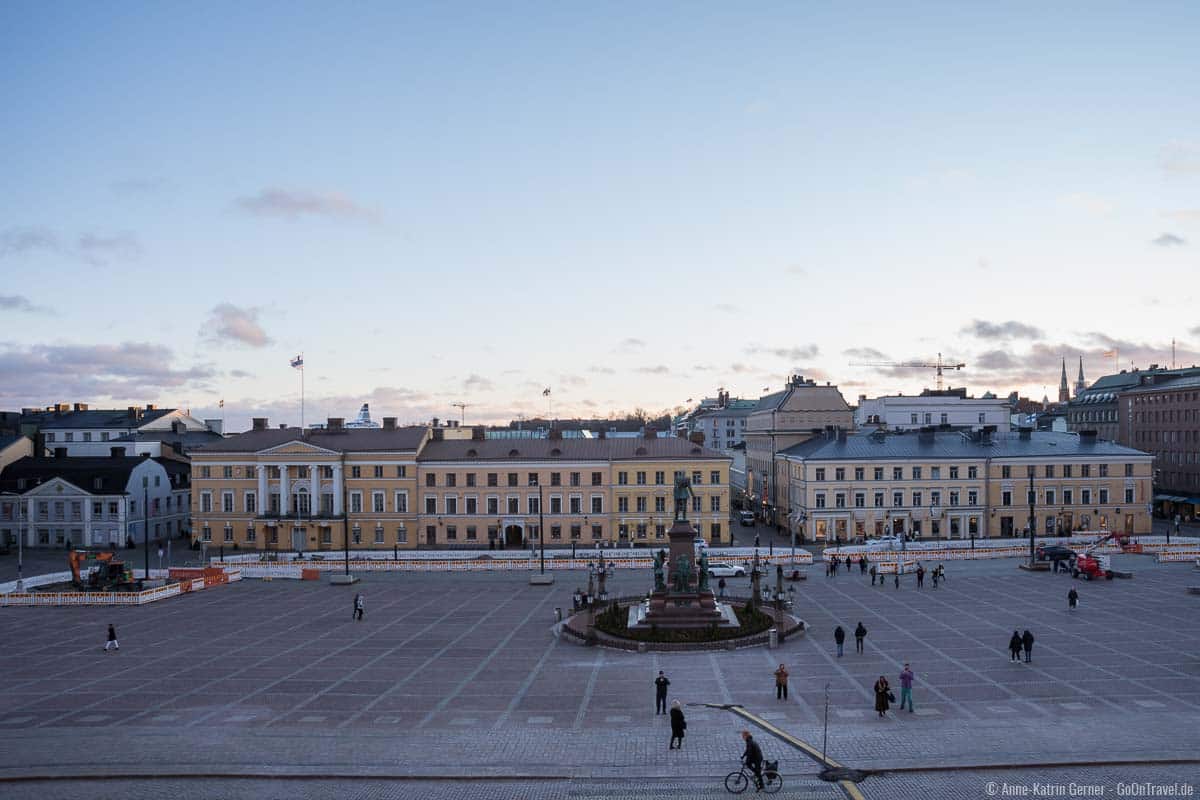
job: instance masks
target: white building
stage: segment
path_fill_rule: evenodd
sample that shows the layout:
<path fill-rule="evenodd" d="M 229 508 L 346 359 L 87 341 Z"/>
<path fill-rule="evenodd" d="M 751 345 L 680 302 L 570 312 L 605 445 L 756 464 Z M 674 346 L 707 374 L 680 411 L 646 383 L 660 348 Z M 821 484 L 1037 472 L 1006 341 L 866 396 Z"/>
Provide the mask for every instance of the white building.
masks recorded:
<path fill-rule="evenodd" d="M 1010 431 L 1010 410 L 1008 402 L 1001 398 L 975 398 L 966 396 L 966 389 L 952 389 L 940 391 L 927 390 L 918 396 L 886 396 L 870 399 L 860 395 L 855 415 L 855 427 L 859 429 L 877 427 L 889 430 L 912 430 L 924 427 L 948 425 L 953 428 L 976 429 L 985 426 L 994 426 L 997 433 Z"/>
<path fill-rule="evenodd" d="M 128 442 L 131 438 L 149 434 L 202 432 L 209 431 L 208 425 L 180 409 L 160 409 L 153 405 L 120 409 L 90 409 L 84 402 L 72 405 L 59 404 L 39 413 L 38 427 L 48 450 L 66 447 L 70 456 L 108 456 L 111 452 L 109 442 L 120 440 Z"/>
<path fill-rule="evenodd" d="M 173 460 L 125 456 L 122 450 L 108 457 L 71 457 L 60 447 L 53 458 L 21 458 L 8 465 L 0 475 L 0 541 L 13 544 L 21 537 L 26 547 L 64 547 L 68 541 L 75 546 L 122 546 L 129 540 L 144 542 L 148 530 L 150 541 L 185 535 L 189 527 L 190 484 L 187 465 Z"/>
<path fill-rule="evenodd" d="M 697 409 L 685 418 L 686 434 L 700 433 L 704 435 L 704 446 L 721 451 L 727 451 L 744 445 L 747 420 L 758 404 L 758 400 L 745 400 L 731 397 L 721 388 L 716 399 L 705 398 Z"/>

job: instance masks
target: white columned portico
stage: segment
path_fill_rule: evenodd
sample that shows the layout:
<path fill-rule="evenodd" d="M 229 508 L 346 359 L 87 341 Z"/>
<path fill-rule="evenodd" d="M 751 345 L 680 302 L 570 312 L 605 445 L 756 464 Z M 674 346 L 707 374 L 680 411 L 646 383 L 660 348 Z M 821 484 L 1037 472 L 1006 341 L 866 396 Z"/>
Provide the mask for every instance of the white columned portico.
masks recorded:
<path fill-rule="evenodd" d="M 266 514 L 269 510 L 268 494 L 267 469 L 265 465 L 256 465 L 257 489 L 257 495 L 256 507 L 257 515 L 262 516 Z"/>
<path fill-rule="evenodd" d="M 310 509 L 310 516 L 316 517 L 319 513 L 320 507 L 320 493 L 319 466 L 315 464 L 311 464 L 309 468 L 310 488 L 309 486 Z"/>
<path fill-rule="evenodd" d="M 339 463 L 332 465 L 333 477 L 333 514 L 338 517 L 344 513 L 343 504 L 343 465 Z"/>
<path fill-rule="evenodd" d="M 280 507 L 281 515 L 287 517 L 290 513 L 290 491 L 288 469 L 288 465 L 281 463 L 278 467 L 280 471 Z"/>

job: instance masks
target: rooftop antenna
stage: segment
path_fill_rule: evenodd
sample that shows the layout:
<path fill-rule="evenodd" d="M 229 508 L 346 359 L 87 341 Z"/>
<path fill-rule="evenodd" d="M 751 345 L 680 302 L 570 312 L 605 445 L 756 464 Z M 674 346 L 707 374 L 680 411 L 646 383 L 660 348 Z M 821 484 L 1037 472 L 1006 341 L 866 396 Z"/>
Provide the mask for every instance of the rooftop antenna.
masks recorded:
<path fill-rule="evenodd" d="M 470 404 L 462 402 L 451 403 L 452 407 L 460 408 L 461 416 L 461 421 L 465 426 L 465 410 Z"/>

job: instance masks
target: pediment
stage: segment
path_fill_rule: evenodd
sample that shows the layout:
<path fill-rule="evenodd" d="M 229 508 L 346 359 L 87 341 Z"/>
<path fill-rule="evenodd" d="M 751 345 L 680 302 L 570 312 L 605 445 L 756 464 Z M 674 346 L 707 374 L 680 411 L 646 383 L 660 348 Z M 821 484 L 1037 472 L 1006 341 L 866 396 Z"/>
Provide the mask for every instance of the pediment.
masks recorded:
<path fill-rule="evenodd" d="M 90 493 L 88 490 L 83 489 L 60 477 L 55 477 L 27 490 L 24 495 L 29 497 L 50 498 L 83 493 Z M 120 487 L 117 491 L 123 491 L 124 487 Z"/>
<path fill-rule="evenodd" d="M 259 451 L 258 455 L 330 455 L 335 456 L 340 455 L 337 451 L 315 446 L 309 443 L 298 440 L 294 440 Z"/>

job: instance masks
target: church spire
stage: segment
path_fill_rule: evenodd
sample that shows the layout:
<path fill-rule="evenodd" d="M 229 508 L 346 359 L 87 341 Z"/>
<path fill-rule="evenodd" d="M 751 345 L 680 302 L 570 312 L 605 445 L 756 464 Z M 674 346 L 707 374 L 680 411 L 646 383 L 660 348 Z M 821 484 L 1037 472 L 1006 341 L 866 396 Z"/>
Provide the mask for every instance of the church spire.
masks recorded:
<path fill-rule="evenodd" d="M 1065 365 L 1065 356 L 1062 361 L 1062 368 L 1058 399 L 1060 403 L 1065 403 L 1070 401 L 1070 392 Z"/>
<path fill-rule="evenodd" d="M 1086 388 L 1086 383 L 1084 375 L 1082 360 L 1082 355 L 1079 358 L 1079 367 L 1078 376 L 1075 387 L 1075 396 L 1078 397 Z"/>

